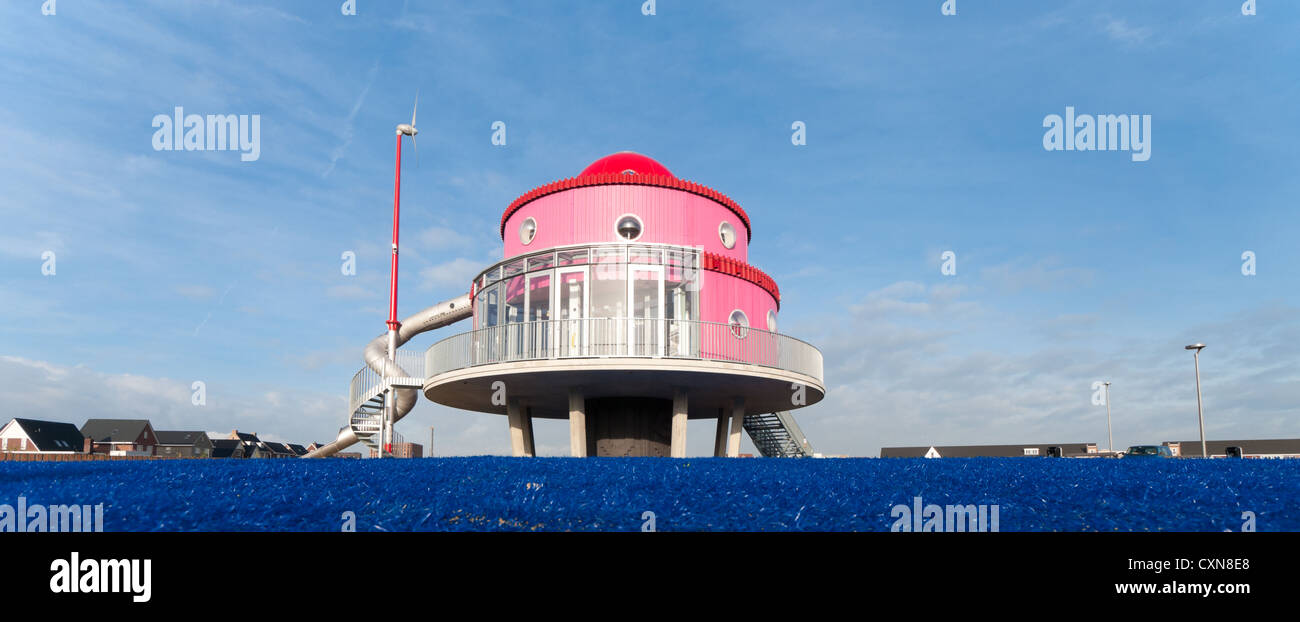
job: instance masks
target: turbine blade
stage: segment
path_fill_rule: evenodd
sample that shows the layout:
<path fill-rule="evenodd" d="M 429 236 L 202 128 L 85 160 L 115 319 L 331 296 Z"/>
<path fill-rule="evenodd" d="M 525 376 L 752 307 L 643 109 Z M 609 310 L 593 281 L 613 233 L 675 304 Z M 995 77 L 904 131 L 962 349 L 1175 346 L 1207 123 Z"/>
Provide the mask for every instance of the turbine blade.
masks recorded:
<path fill-rule="evenodd" d="M 413 147 L 415 153 L 416 165 L 417 169 L 419 166 L 418 145 L 416 141 L 415 135 L 411 135 Z"/>
<path fill-rule="evenodd" d="M 415 128 L 416 118 L 416 113 L 418 110 L 418 102 L 419 92 L 417 88 L 417 93 L 415 99 L 415 104 L 413 108 L 412 120 L 411 121 L 411 126 Z"/>

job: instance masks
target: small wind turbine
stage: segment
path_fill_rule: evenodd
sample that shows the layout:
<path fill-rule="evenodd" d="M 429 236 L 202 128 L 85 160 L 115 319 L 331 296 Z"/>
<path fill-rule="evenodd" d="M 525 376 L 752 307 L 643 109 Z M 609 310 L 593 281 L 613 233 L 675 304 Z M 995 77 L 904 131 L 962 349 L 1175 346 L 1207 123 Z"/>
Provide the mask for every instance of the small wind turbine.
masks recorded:
<path fill-rule="evenodd" d="M 400 124 L 396 126 L 396 152 L 393 226 L 391 254 L 389 312 L 386 324 L 388 328 L 388 342 L 387 355 L 390 363 L 395 363 L 398 334 L 401 324 L 397 318 L 398 259 L 399 250 L 401 155 L 403 135 L 409 135 L 415 148 L 418 166 L 418 147 L 415 147 L 415 137 L 418 132 L 415 126 L 418 103 L 418 90 L 410 124 Z M 392 455 L 393 421 L 395 417 L 395 389 L 390 387 L 384 403 L 383 423 L 381 427 L 380 449 L 379 456 Z"/>
<path fill-rule="evenodd" d="M 412 117 L 410 124 L 401 124 L 397 125 L 396 130 L 399 135 L 408 135 L 412 138 L 412 142 L 416 157 L 418 167 L 418 146 L 415 139 L 416 134 L 418 134 L 418 130 L 415 126 L 416 119 L 416 115 L 418 108 L 418 90 L 417 92 Z"/>

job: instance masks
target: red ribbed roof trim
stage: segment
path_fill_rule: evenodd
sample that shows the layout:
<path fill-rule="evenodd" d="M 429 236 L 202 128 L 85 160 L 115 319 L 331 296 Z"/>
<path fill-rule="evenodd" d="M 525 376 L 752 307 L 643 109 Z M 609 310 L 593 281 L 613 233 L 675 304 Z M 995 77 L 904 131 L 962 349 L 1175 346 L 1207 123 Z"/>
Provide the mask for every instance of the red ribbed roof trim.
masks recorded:
<path fill-rule="evenodd" d="M 535 188 L 514 200 L 505 211 L 501 219 L 500 234 L 504 241 L 506 221 L 520 208 L 532 201 L 547 195 L 576 188 L 606 185 L 637 185 L 668 188 L 687 192 L 710 199 L 726 207 L 740 219 L 746 228 L 747 240 L 752 240 L 752 229 L 747 215 L 739 205 L 729 197 L 715 190 L 697 183 L 663 175 L 625 174 L 609 174 L 605 173 L 561 180 Z"/>
<path fill-rule="evenodd" d="M 760 286 L 772 296 L 780 308 L 780 292 L 775 280 L 760 270 L 744 262 L 710 252 L 704 251 L 701 256 L 701 269 L 732 275 Z"/>

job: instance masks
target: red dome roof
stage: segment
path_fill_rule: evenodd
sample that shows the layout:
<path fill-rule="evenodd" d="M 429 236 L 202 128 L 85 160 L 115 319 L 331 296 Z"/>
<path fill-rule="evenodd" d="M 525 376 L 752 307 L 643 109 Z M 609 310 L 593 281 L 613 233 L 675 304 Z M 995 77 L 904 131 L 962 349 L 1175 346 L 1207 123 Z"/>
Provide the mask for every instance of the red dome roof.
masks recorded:
<path fill-rule="evenodd" d="M 653 159 L 635 152 L 623 151 L 599 159 L 592 163 L 581 172 L 577 177 L 586 177 L 604 174 L 625 174 L 658 175 L 669 177 L 675 177 L 667 168 Z"/>

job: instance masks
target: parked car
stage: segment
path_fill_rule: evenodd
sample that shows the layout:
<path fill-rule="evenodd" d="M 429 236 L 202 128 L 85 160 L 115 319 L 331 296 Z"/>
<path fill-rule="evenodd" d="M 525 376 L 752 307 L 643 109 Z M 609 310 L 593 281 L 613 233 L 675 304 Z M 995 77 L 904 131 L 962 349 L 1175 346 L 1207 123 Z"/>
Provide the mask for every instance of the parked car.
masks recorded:
<path fill-rule="evenodd" d="M 1140 457 L 1174 458 L 1172 451 L 1169 447 L 1161 445 L 1139 445 L 1129 447 L 1124 456 L 1125 458 Z"/>

